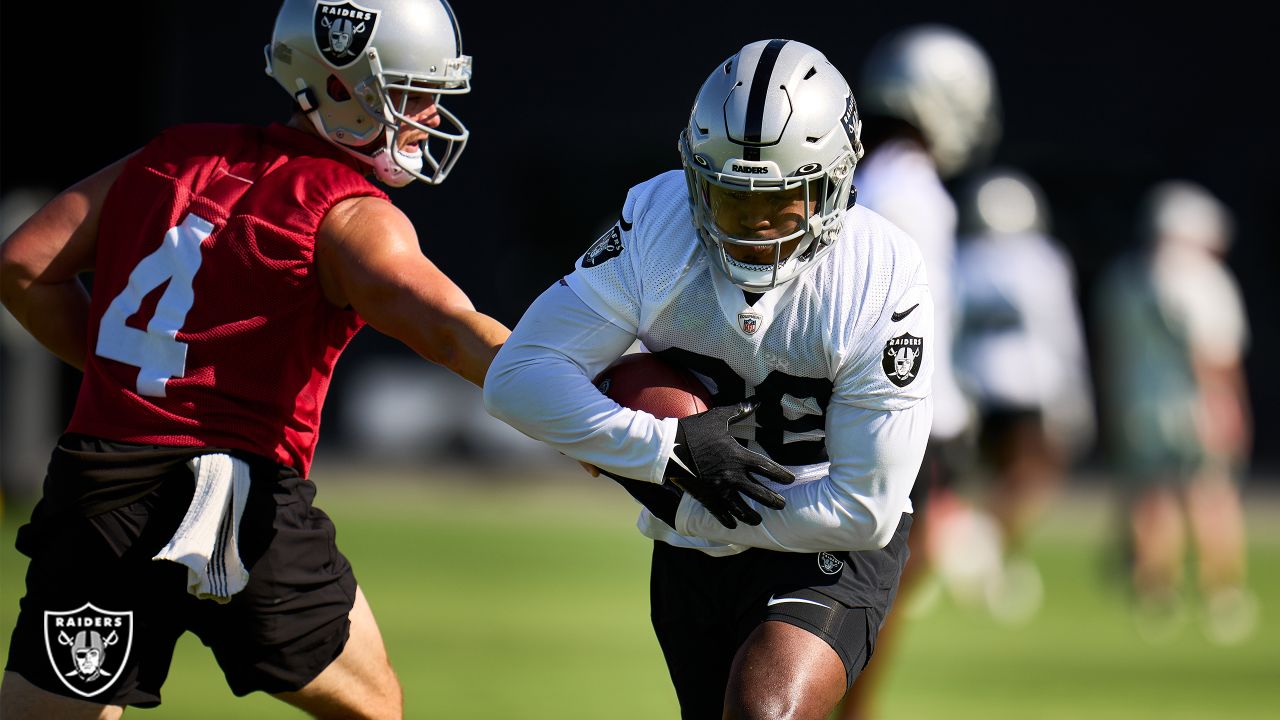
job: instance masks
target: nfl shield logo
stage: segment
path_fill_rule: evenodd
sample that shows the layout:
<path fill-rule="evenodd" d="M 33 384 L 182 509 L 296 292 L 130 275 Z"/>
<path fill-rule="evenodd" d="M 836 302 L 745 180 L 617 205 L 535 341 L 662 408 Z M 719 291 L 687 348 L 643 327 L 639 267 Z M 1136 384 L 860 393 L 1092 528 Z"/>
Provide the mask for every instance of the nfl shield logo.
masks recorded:
<path fill-rule="evenodd" d="M 317 48 L 326 61 L 335 67 L 340 68 L 352 64 L 370 43 L 377 25 L 379 12 L 362 7 L 352 2 L 317 3 L 314 17 L 314 38 Z"/>
<path fill-rule="evenodd" d="M 739 326 L 746 335 L 754 335 L 759 328 L 761 316 L 755 313 L 738 313 Z"/>
<path fill-rule="evenodd" d="M 55 673 L 67 688 L 86 698 L 100 694 L 114 683 L 127 660 L 131 649 L 133 625 L 133 613 L 108 611 L 87 603 L 78 609 L 64 612 L 46 611 L 44 615 L 44 630 L 46 649 Z"/>

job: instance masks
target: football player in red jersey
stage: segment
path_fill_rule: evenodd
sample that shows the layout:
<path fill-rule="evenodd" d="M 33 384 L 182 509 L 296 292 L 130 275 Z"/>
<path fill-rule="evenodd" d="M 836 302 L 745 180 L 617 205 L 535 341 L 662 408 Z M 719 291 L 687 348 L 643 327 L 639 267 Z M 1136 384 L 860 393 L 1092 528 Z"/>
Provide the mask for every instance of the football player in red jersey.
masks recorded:
<path fill-rule="evenodd" d="M 372 614 L 307 479 L 326 391 L 336 359 L 366 322 L 479 385 L 508 330 L 474 308 L 467 296 L 422 254 L 413 226 L 368 176 L 390 186 L 443 181 L 466 143 L 467 130 L 440 102 L 440 96 L 468 92 L 472 60 L 462 52 L 457 23 L 446 0 L 285 0 L 267 53 L 267 70 L 298 103 L 292 122 L 268 127 L 209 125 L 171 127 L 139 151 L 68 189 L 35 214 L 2 248 L 3 303 L 37 340 L 84 374 L 73 418 L 54 451 L 42 498 L 16 544 L 31 560 L 0 696 L 0 714 L 9 719 L 118 717 L 126 705 L 157 706 L 176 640 L 189 629 L 211 648 L 234 694 L 265 691 L 318 717 L 401 717 L 401 691 Z M 77 653 L 91 638 L 97 651 L 94 674 L 79 673 Z M 92 297 L 76 277 L 94 271 Z"/>

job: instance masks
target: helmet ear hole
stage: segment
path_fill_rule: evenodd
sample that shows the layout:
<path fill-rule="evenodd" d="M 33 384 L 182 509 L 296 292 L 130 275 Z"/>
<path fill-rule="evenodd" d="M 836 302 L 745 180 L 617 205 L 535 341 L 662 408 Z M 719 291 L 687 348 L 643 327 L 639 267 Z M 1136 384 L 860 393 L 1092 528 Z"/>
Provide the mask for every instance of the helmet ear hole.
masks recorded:
<path fill-rule="evenodd" d="M 326 81 L 326 92 L 331 99 L 338 102 L 344 102 L 351 99 L 351 95 L 343 83 L 335 75 L 330 74 Z"/>

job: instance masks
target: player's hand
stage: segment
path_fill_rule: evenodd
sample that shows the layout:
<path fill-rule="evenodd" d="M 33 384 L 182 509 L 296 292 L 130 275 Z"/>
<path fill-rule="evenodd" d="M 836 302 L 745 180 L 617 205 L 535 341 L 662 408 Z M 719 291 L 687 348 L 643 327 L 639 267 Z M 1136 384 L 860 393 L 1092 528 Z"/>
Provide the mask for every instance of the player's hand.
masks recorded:
<path fill-rule="evenodd" d="M 699 501 L 727 528 L 736 528 L 738 519 L 752 526 L 761 524 L 762 518 L 744 499 L 744 494 L 771 509 L 785 508 L 785 500 L 754 477 L 754 473 L 783 484 L 794 482 L 794 475 L 784 467 L 764 456 L 746 449 L 727 433 L 729 425 L 750 417 L 758 406 L 757 401 L 746 401 L 735 405 L 716 407 L 704 412 L 678 419 L 676 445 L 667 467 L 667 479 Z"/>

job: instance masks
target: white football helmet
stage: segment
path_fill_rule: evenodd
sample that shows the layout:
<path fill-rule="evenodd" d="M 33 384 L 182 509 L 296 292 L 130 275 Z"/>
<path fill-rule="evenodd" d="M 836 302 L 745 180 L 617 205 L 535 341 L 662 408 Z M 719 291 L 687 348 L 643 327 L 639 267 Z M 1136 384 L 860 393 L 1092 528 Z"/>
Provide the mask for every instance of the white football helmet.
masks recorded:
<path fill-rule="evenodd" d="M 861 125 L 853 95 L 844 77 L 818 50 L 797 41 L 765 40 L 746 45 L 712 72 L 697 95 L 687 127 L 681 132 L 678 145 L 687 179 L 694 225 L 713 260 L 735 284 L 747 291 L 762 292 L 791 280 L 830 250 L 838 235 L 849 200 L 855 166 L 862 153 L 860 138 Z M 817 203 L 795 232 L 776 239 L 760 240 L 732 236 L 716 224 L 710 197 L 712 185 L 736 192 L 772 193 L 804 187 L 805 209 L 816 199 Z M 726 246 L 772 247 L 773 262 L 759 265 L 740 262 L 726 252 Z M 784 256 L 784 244 L 799 240 Z"/>
<path fill-rule="evenodd" d="M 276 79 L 304 111 L 321 136 L 345 152 L 371 166 L 380 182 L 398 188 L 418 179 L 434 185 L 443 182 L 461 154 L 470 134 L 457 117 L 443 107 L 438 96 L 469 93 L 473 59 L 462 53 L 460 30 L 453 12 L 446 0 L 284 0 L 278 13 L 271 43 L 265 49 L 267 74 Z M 408 118 L 418 105 L 434 95 L 442 127 L 434 128 Z M 401 149 L 398 140 L 407 127 L 425 133 L 426 137 Z"/>
<path fill-rule="evenodd" d="M 1145 241 L 1158 249 L 1185 248 L 1223 254 L 1231 247 L 1234 230 L 1234 218 L 1231 210 L 1206 188 L 1189 180 L 1166 180 L 1152 187 L 1144 198 L 1139 217 L 1139 230 Z"/>
<path fill-rule="evenodd" d="M 993 168 L 979 174 L 966 184 L 959 193 L 961 224 L 961 233 L 968 235 L 1018 235 L 1030 233 L 1047 234 L 1051 223 L 1048 205 L 1042 190 L 1036 182 L 1023 173 L 1007 168 Z"/>
<path fill-rule="evenodd" d="M 941 176 L 950 177 L 961 172 L 994 148 L 1001 132 L 1000 105 L 994 68 L 985 51 L 969 36 L 951 27 L 930 24 L 910 27 L 881 40 L 871 51 L 865 64 L 859 93 L 864 114 L 897 118 L 909 123 L 922 133 Z"/>

